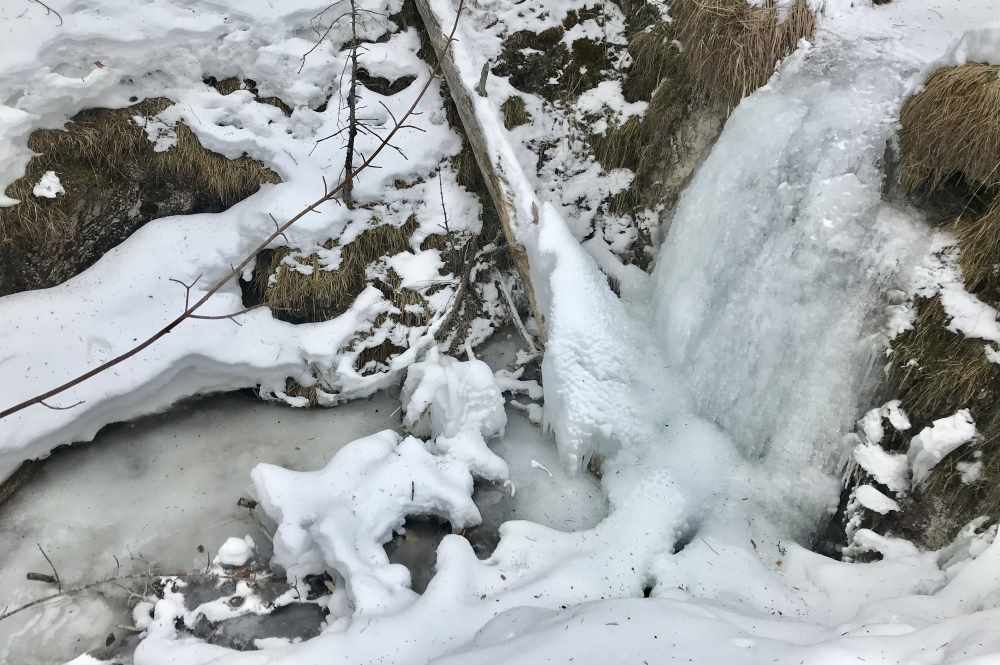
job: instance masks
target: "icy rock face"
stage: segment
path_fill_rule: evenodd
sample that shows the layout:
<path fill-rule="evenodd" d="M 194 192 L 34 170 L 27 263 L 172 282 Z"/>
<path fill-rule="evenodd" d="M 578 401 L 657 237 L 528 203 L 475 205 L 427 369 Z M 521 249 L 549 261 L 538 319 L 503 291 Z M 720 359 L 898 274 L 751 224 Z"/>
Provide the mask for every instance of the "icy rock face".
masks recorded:
<path fill-rule="evenodd" d="M 923 241 L 906 243 L 893 218 L 881 209 L 882 157 L 893 127 L 904 82 L 912 67 L 877 43 L 838 44 L 833 37 L 822 49 L 799 50 L 763 90 L 739 104 L 714 149 L 683 195 L 656 267 L 657 315 L 660 338 L 672 366 L 687 379 L 697 410 L 735 437 L 744 453 L 770 464 L 800 468 L 841 461 L 845 452 L 834 442 L 851 426 L 857 403 L 868 385 L 878 339 L 865 328 L 898 264 L 906 264 Z"/>

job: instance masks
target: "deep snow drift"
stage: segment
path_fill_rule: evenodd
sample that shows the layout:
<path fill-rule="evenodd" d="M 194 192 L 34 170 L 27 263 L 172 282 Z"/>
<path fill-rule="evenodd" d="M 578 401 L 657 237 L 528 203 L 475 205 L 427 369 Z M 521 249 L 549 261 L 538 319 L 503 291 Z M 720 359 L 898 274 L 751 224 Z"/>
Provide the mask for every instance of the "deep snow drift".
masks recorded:
<path fill-rule="evenodd" d="M 502 482 L 514 467 L 483 444 L 501 428 L 496 389 L 478 364 L 428 355 L 416 369 L 403 401 L 431 412 L 425 442 L 388 432 L 349 443 L 320 471 L 303 473 L 262 465 L 254 472 L 255 488 L 279 526 L 282 564 L 294 573 L 325 567 L 339 576 L 327 629 L 312 640 L 243 653 L 204 643 L 176 630 L 183 609 L 169 593 L 159 600 L 134 659 L 137 664 L 431 663 L 643 662 L 871 662 L 986 663 L 1000 654 L 996 624 L 1000 594 L 1000 538 L 969 528 L 947 549 L 933 553 L 860 529 L 854 545 L 882 555 L 876 563 L 852 564 L 829 560 L 799 545 L 833 506 L 838 492 L 834 472 L 851 451 L 840 439 L 852 428 L 883 331 L 881 291 L 904 284 L 932 243 L 914 213 L 881 204 L 881 160 L 903 97 L 962 31 L 994 19 L 989 1 L 954 3 L 941 13 L 930 0 L 863 8 L 829 1 L 814 44 L 803 44 L 768 85 L 740 105 L 680 203 L 653 277 L 623 270 L 620 299 L 554 207 L 534 195 L 526 178 L 514 184 L 522 207 L 537 201 L 537 226 L 525 232 L 546 316 L 545 415 L 566 470 L 599 465 L 609 510 L 607 518 L 574 531 L 526 521 L 505 522 L 496 552 L 482 561 L 460 534 L 446 536 L 437 550 L 437 572 L 422 596 L 410 591 L 407 576 L 375 547 L 412 510 L 444 515 L 458 524 L 474 524 L 482 515 L 472 498 L 474 474 Z M 483 55 L 465 50 L 473 77 Z M 504 130 L 495 125 L 489 138 L 503 148 Z M 454 6 L 439 0 L 444 25 Z"/>

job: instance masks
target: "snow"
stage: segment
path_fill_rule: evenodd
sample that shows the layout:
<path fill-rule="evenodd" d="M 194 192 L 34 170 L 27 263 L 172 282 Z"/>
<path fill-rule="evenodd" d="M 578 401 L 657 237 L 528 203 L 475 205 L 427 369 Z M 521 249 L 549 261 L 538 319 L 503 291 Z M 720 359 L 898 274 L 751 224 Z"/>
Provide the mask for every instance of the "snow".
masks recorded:
<path fill-rule="evenodd" d="M 960 475 L 960 479 L 963 484 L 971 484 L 977 482 L 982 475 L 983 465 L 982 461 L 974 461 L 972 462 L 957 462 L 956 467 Z"/>
<path fill-rule="evenodd" d="M 255 547 L 253 539 L 248 535 L 243 538 L 229 537 L 219 549 L 214 561 L 218 565 L 234 567 L 244 566 L 249 561 Z"/>
<path fill-rule="evenodd" d="M 937 464 L 950 453 L 973 440 L 977 435 L 975 424 L 968 409 L 963 409 L 950 416 L 936 420 L 930 425 L 922 429 L 920 433 L 911 439 L 907 455 L 911 466 L 914 488 L 924 482 Z"/>
<path fill-rule="evenodd" d="M 899 511 L 900 508 L 898 503 L 885 495 L 871 485 L 859 485 L 855 490 L 855 495 L 862 506 L 866 508 L 882 515 L 892 511 Z"/>
<path fill-rule="evenodd" d="M 853 449 L 853 459 L 868 473 L 877 481 L 895 492 L 906 492 L 910 486 L 910 478 L 909 465 L 906 455 L 890 453 L 876 445 L 864 444 Z"/>
<path fill-rule="evenodd" d="M 147 224 L 84 273 L 52 289 L 0 298 L 4 374 L 19 379 L 0 383 L 0 403 L 6 407 L 55 386 L 127 350 L 177 316 L 184 304 L 184 290 L 170 279 L 196 283 L 190 295 L 195 300 L 273 229 L 271 215 L 284 221 L 323 193 L 322 179 L 336 183 L 344 160 L 343 146 L 335 139 L 317 145 L 315 140 L 335 133 L 345 122 L 336 99 L 346 52 L 339 49 L 350 29 L 342 23 L 303 64 L 301 56 L 313 44 L 301 36 L 312 16 L 329 4 L 318 1 L 193 4 L 178 0 L 132 8 L 112 2 L 62 8 L 63 24 L 35 6 L 0 11 L 6 41 L 0 47 L 0 89 L 10 92 L 0 103 L 0 189 L 20 175 L 31 154 L 26 143 L 32 129 L 61 127 L 76 111 L 94 106 L 123 107 L 133 98 L 165 96 L 176 102 L 156 117 L 141 120 L 158 149 L 169 149 L 170 127 L 183 120 L 205 147 L 232 158 L 247 153 L 277 172 L 283 180 L 224 212 L 163 219 Z M 375 321 L 392 307 L 377 289 L 367 288 L 344 314 L 328 322 L 292 326 L 259 309 L 238 316 L 240 327 L 229 321 L 187 321 L 136 357 L 52 399 L 53 406 L 78 405 L 63 411 L 34 406 L 5 419 L 0 439 L 0 477 L 7 477 L 23 459 L 42 457 L 57 445 L 90 440 L 105 424 L 159 411 L 190 395 L 259 386 L 260 395 L 302 406 L 303 400 L 285 393 L 286 379 L 319 388 L 318 398 L 326 405 L 369 395 L 394 381 L 428 344 L 444 312 L 434 310 L 432 324 L 402 331 Z M 446 160 L 460 150 L 459 136 L 446 124 L 439 84 L 433 83 L 417 109 L 416 123 L 424 132 L 401 131 L 393 142 L 409 159 L 387 156 L 355 182 L 354 198 L 367 204 L 352 211 L 331 202 L 287 231 L 288 242 L 306 255 L 332 237 L 346 244 L 375 222 L 400 225 L 414 214 L 419 225 L 410 256 L 397 259 L 410 285 L 438 288 L 433 302 L 445 308 L 458 284 L 453 276 L 437 274 L 437 251 L 419 252 L 419 241 L 442 228 L 442 198 L 447 202 L 450 229 L 476 231 L 481 226 L 479 201 L 459 186 Z M 363 64 L 373 76 L 408 74 L 417 79 L 399 95 L 383 96 L 366 89 L 361 92 L 373 127 L 391 122 L 388 110 L 400 117 L 431 72 L 416 55 L 420 39 L 409 29 L 369 48 Z M 242 90 L 224 97 L 201 81 L 206 75 L 248 77 L 261 82 L 261 95 L 276 94 L 294 108 L 291 118 Z M 388 371 L 362 376 L 353 366 L 359 352 L 390 337 L 408 341 L 409 351 L 396 358 Z M 387 15 L 399 10 L 399 0 L 369 0 L 361 33 L 373 40 L 387 31 Z M 223 314 L 243 309 L 239 285 L 233 279 L 205 304 L 201 314 Z M 356 148 L 370 155 L 378 139 L 365 135 Z M 330 94 L 334 97 L 326 112 L 313 111 Z"/>
<path fill-rule="evenodd" d="M 35 197 L 53 199 L 62 194 L 65 194 L 65 190 L 62 185 L 57 175 L 54 171 L 46 171 L 35 186 L 33 188 L 32 192 Z"/>
<path fill-rule="evenodd" d="M 506 379 L 470 357 L 466 362 L 431 352 L 413 356 L 402 398 L 408 425 L 430 441 L 391 431 L 360 431 L 318 470 L 302 471 L 279 459 L 257 466 L 252 477 L 263 509 L 279 523 L 273 559 L 293 578 L 329 567 L 338 574 L 329 625 L 317 638 L 243 653 L 182 636 L 183 594 L 168 591 L 157 605 L 135 654 L 135 665 L 277 665 L 279 663 L 539 663 L 663 662 L 665 657 L 704 662 L 986 662 L 1000 652 L 1000 538 L 972 528 L 944 552 L 928 552 L 862 528 L 853 534 L 852 548 L 881 557 L 877 562 L 844 563 L 810 552 L 800 544 L 835 507 L 839 492 L 836 471 L 850 455 L 878 481 L 896 493 L 909 489 L 910 460 L 915 480 L 976 433 L 961 411 L 913 437 L 911 460 L 880 448 L 883 418 L 905 430 L 906 416 L 895 407 L 861 419 L 866 440 L 852 450 L 843 435 L 855 428 L 858 404 L 869 395 L 884 350 L 884 293 L 902 287 L 934 240 L 922 231 L 919 217 L 881 202 L 883 149 L 890 140 L 903 96 L 962 30 L 992 18 L 989 2 L 971 1 L 935 19 L 929 11 L 936 0 L 853 8 L 847 0 L 830 3 L 813 44 L 803 44 L 770 83 L 740 105 L 682 197 L 652 276 L 616 264 L 606 240 L 580 245 L 588 218 L 567 218 L 562 195 L 607 195 L 628 176 L 584 169 L 561 188 L 557 198 L 544 174 L 527 172 L 524 147 L 500 127 L 493 105 L 509 84 L 490 78 L 488 99 L 473 99 L 514 200 L 514 229 L 526 246 L 545 317 L 546 349 L 542 365 L 546 423 L 558 452 L 512 442 L 490 451 L 485 440 L 505 430 L 498 405 Z M 340 320 L 303 328 L 279 324 L 262 311 L 238 331 L 192 325 L 147 362 L 91 389 L 87 411 L 47 413 L 67 434 L 96 430 L 100 422 L 164 406 L 184 393 L 303 376 L 307 363 L 339 376 L 344 360 L 337 351 L 366 322 L 385 310 L 378 294 L 370 293 Z M 317 10 L 310 2 L 259 9 L 247 36 L 228 32 L 215 4 L 196 22 L 173 4 L 128 15 L 129 36 L 146 36 L 153 15 L 184 34 L 172 34 L 148 58 L 193 41 L 202 58 L 221 57 L 205 45 L 207 28 L 223 31 L 227 58 L 249 60 L 298 104 L 318 94 L 330 59 L 304 68 L 305 77 L 279 76 L 302 42 L 284 23 Z M 213 121 L 235 112 L 251 129 L 206 130 L 211 145 L 269 154 L 285 181 L 211 221 L 223 221 L 218 239 L 173 265 L 216 268 L 237 253 L 245 235 L 265 227 L 260 211 L 298 200 L 298 185 L 317 172 L 303 144 L 262 140 L 268 126 L 256 111 L 240 114 L 246 95 L 222 101 L 209 92 L 179 94 Z M 436 573 L 422 596 L 410 589 L 409 570 L 389 562 L 382 546 L 409 514 L 429 514 L 471 527 L 487 517 L 475 501 L 475 474 L 499 481 L 509 477 L 516 494 L 494 485 L 489 497 L 533 518 L 504 521 L 495 553 L 480 561 L 467 540 L 448 534 L 438 547 Z M 0 313 L 80 312 L 74 298 L 103 294 L 122 298 L 121 309 L 99 310 L 105 321 L 137 306 L 119 291 L 101 291 L 99 275 L 136 273 L 136 284 L 156 283 L 162 265 L 144 270 L 136 257 L 152 242 L 181 241 L 163 223 L 144 230 L 89 272 L 54 291 L 0 300 Z M 496 36 L 467 27 L 455 53 L 466 81 L 475 80 Z M 599 467 L 604 503 L 592 500 L 581 523 L 571 524 L 559 497 L 581 497 L 595 491 L 596 480 L 563 486 L 560 479 Z M 451 133 L 440 128 L 402 174 L 429 173 L 447 156 Z M 15 421 L 21 429 L 14 447 L 40 452 L 54 440 L 38 421 Z M 117 85 L 100 72 L 62 82 L 59 91 L 83 105 L 87 86 Z M 331 120 L 299 111 L 276 128 L 302 132 L 308 142 Z M 72 367 L 81 348 L 109 354 L 114 344 L 85 337 L 51 366 Z M 43 337 L 41 323 L 9 335 L 15 347 L 13 371 L 24 373 L 24 339 Z M 347 375 L 337 398 L 367 393 L 384 384 Z M 558 23 L 574 2 L 554 2 L 536 27 Z M 890 509 L 892 499 L 863 489 L 856 497 L 872 509 Z M 963 318 L 969 301 L 948 311 L 963 331 L 982 323 Z M 354 234 L 365 224 L 336 211 L 333 223 Z M 321 239 L 318 221 L 299 230 L 303 244 Z M 446 24 L 454 6 L 446 0 L 431 3 Z M 401 53 L 414 46 L 413 35 L 389 39 Z M 474 17 L 539 9 L 482 8 Z M 621 298 L 611 292 L 603 267 L 620 281 Z M 88 14 L 80 23 L 92 31 L 103 19 Z M 365 186 L 375 190 L 392 182 L 375 176 Z"/>

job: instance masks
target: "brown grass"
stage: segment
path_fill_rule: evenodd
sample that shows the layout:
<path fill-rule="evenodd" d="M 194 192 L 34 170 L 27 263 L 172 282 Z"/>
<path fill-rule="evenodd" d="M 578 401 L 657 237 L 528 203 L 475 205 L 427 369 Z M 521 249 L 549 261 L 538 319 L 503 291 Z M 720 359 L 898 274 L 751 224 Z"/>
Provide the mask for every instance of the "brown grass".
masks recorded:
<path fill-rule="evenodd" d="M 259 256 L 255 275 L 256 287 L 262 295 L 262 302 L 269 306 L 277 318 L 298 323 L 330 320 L 346 311 L 367 284 L 366 271 L 371 264 L 383 257 L 405 251 L 409 246 L 409 239 L 418 225 L 413 217 L 400 227 L 383 224 L 365 231 L 341 249 L 341 262 L 337 270 L 323 270 L 317 255 L 299 256 L 287 247 L 263 253 Z M 313 268 L 311 274 L 307 275 L 282 262 L 290 255 L 294 255 L 296 262 Z M 413 300 L 400 296 L 408 303 Z"/>
<path fill-rule="evenodd" d="M 937 548 L 949 543 L 959 528 L 978 515 L 1000 516 L 1000 412 L 994 407 L 1000 395 L 1000 367 L 986 359 L 983 340 L 970 339 L 946 329 L 949 319 L 937 297 L 917 302 L 917 315 L 913 328 L 898 336 L 892 343 L 893 350 L 887 383 L 892 389 L 892 395 L 900 398 L 914 425 L 907 437 L 898 437 L 895 448 L 902 452 L 907 449 L 909 437 L 935 420 L 952 414 L 961 408 L 969 408 L 982 438 L 975 444 L 963 446 L 940 462 L 933 470 L 925 483 L 905 503 L 903 512 L 876 520 L 882 528 L 911 539 L 929 548 Z M 977 461 L 984 463 L 981 480 L 969 486 L 961 482 L 957 463 Z"/>
<path fill-rule="evenodd" d="M 500 107 L 503 117 L 504 127 L 509 130 L 526 124 L 531 121 L 531 114 L 527 111 L 524 99 L 518 95 L 513 95 L 506 100 Z"/>
<path fill-rule="evenodd" d="M 123 109 L 91 109 L 79 113 L 62 130 L 37 130 L 30 135 L 27 146 L 36 153 L 27 166 L 25 175 L 8 186 L 5 194 L 22 202 L 16 206 L 0 209 L 0 241 L 8 268 L 19 261 L 61 263 L 42 271 L 22 288 L 48 287 L 81 271 L 111 247 L 144 222 L 159 215 L 153 201 L 166 201 L 179 192 L 189 192 L 194 198 L 186 212 L 222 210 L 256 192 L 262 183 L 280 181 L 277 175 L 254 160 L 245 157 L 230 159 L 205 149 L 187 126 L 177 124 L 177 145 L 171 150 L 156 153 L 144 130 L 133 121 L 133 115 L 152 116 L 169 106 L 171 101 L 157 97 Z M 34 198 L 31 190 L 45 171 L 56 171 L 67 193 L 55 199 Z M 94 246 L 94 256 L 82 256 Z"/>
<path fill-rule="evenodd" d="M 917 315 L 912 329 L 901 334 L 893 342 L 889 383 L 896 387 L 896 393 L 915 422 L 927 423 L 963 408 L 982 410 L 991 407 L 1000 383 L 1000 367 L 985 358 L 983 340 L 974 340 L 946 329 L 950 320 L 939 300 L 935 298 L 917 302 Z"/>
<path fill-rule="evenodd" d="M 767 82 L 779 61 L 795 50 L 800 39 L 812 37 L 815 29 L 815 16 L 804 0 L 796 0 L 783 20 L 772 0 L 759 7 L 752 7 L 743 0 L 678 0 L 670 6 L 676 37 L 683 44 L 686 67 L 696 96 L 733 107 L 743 98 Z"/>
<path fill-rule="evenodd" d="M 28 146 L 36 154 L 27 167 L 26 174 L 8 187 L 6 194 L 21 201 L 20 205 L 0 210 L 0 237 L 7 239 L 21 237 L 30 242 L 45 243 L 52 235 L 61 237 L 73 222 L 79 194 L 94 193 L 132 179 L 137 173 L 164 181 L 179 181 L 227 206 L 239 201 L 256 191 L 262 182 L 279 182 L 277 175 L 255 161 L 245 157 L 231 160 L 205 149 L 191 131 L 181 123 L 177 125 L 178 143 L 172 150 L 156 153 L 144 130 L 131 121 L 134 115 L 153 116 L 171 104 L 166 99 L 151 99 L 124 109 L 95 109 L 82 112 L 73 118 L 64 130 L 38 130 L 30 136 Z M 38 199 L 30 193 L 41 175 L 51 169 L 59 175 L 67 194 L 54 199 Z"/>
<path fill-rule="evenodd" d="M 684 74 L 684 60 L 679 43 L 675 42 L 674 23 L 659 22 L 636 34 L 629 40 L 628 51 L 632 59 L 632 63 L 623 86 L 623 91 L 629 101 L 651 99 L 662 80 L 667 79 L 673 83 L 687 78 Z"/>
<path fill-rule="evenodd" d="M 960 217 L 954 224 L 954 232 L 959 242 L 961 267 L 966 288 L 971 291 L 996 303 L 1000 295 L 1000 236 L 1000 195 L 982 215 L 967 214 Z"/>
<path fill-rule="evenodd" d="M 901 112 L 901 183 L 908 192 L 936 193 L 957 178 L 966 180 L 973 190 L 994 190 L 1000 186 L 1000 65 L 968 64 L 943 68 L 933 73 L 921 91 L 907 100 Z"/>

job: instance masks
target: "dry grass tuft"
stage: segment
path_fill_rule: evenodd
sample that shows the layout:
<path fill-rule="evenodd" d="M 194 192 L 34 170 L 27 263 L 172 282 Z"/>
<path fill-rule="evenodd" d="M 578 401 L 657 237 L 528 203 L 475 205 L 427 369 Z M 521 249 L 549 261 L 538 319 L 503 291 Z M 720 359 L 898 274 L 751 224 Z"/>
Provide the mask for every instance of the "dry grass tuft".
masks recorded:
<path fill-rule="evenodd" d="M 683 45 L 687 71 L 698 97 L 733 107 L 743 98 L 767 82 L 779 61 L 795 50 L 800 39 L 812 37 L 815 29 L 815 16 L 804 0 L 797 0 L 783 17 L 772 0 L 768 0 L 758 7 L 751 6 L 744 0 L 676 0 L 670 8 L 676 37 Z"/>
<path fill-rule="evenodd" d="M 628 51 L 633 61 L 622 89 L 626 97 L 630 101 L 651 99 L 660 83 L 665 79 L 670 80 L 672 85 L 684 79 L 684 61 L 679 43 L 675 40 L 673 23 L 659 22 L 638 33 L 629 40 Z"/>
<path fill-rule="evenodd" d="M 917 302 L 917 315 L 913 328 L 899 335 L 892 343 L 893 352 L 889 381 L 896 389 L 895 395 L 902 399 L 905 408 L 915 422 L 926 423 L 964 408 L 982 411 L 992 406 L 1000 385 L 1000 366 L 990 362 L 986 357 L 982 340 L 971 339 L 946 329 L 950 320 L 938 298 Z"/>
<path fill-rule="evenodd" d="M 531 121 L 531 114 L 527 111 L 524 99 L 518 95 L 513 95 L 502 104 L 500 109 L 503 115 L 503 120 L 505 128 L 509 130 L 527 124 Z"/>
<path fill-rule="evenodd" d="M 901 112 L 901 182 L 906 191 L 933 194 L 946 187 L 957 178 L 963 179 L 975 190 L 993 190 L 1000 187 L 1000 65 L 967 64 L 939 69 L 930 77 L 922 90 L 907 100 Z"/>
<path fill-rule="evenodd" d="M 255 193 L 262 183 L 280 182 L 277 175 L 254 160 L 244 157 L 231 160 L 205 149 L 187 126 L 176 125 L 177 145 L 166 152 L 155 152 L 144 130 L 133 121 L 133 116 L 154 116 L 172 103 L 159 97 L 122 109 L 91 109 L 79 113 L 62 130 L 35 130 L 27 144 L 36 154 L 27 165 L 25 175 L 7 187 L 6 194 L 22 202 L 14 207 L 0 209 L 0 250 L 3 254 L 5 273 L 28 271 L 30 277 L 0 275 L 0 292 L 52 286 L 80 272 L 146 221 L 161 216 L 203 211 L 217 212 Z M 67 193 L 52 200 L 33 197 L 32 190 L 44 172 L 52 170 L 58 175 Z"/>
<path fill-rule="evenodd" d="M 966 288 L 995 303 L 1000 297 L 1000 196 L 998 196 L 982 216 L 964 215 L 955 221 L 954 228 L 960 247 L 960 261 Z"/>
<path fill-rule="evenodd" d="M 634 116 L 621 125 L 610 127 L 605 134 L 593 136 L 592 141 L 595 158 L 605 170 L 609 171 L 615 169 L 626 168 L 637 172 L 643 151 L 642 122 Z"/>
<path fill-rule="evenodd" d="M 337 270 L 324 270 L 316 254 L 305 257 L 295 255 L 295 262 L 313 268 L 308 275 L 283 262 L 295 253 L 287 247 L 265 252 L 259 256 L 255 273 L 256 291 L 260 294 L 258 302 L 263 302 L 271 308 L 276 318 L 296 323 L 325 321 L 334 318 L 347 310 L 367 284 L 367 268 L 381 258 L 405 251 L 409 246 L 409 239 L 418 225 L 413 217 L 400 227 L 385 224 L 366 230 L 341 249 L 341 262 Z M 400 296 L 404 304 L 412 304 L 412 299 Z"/>

